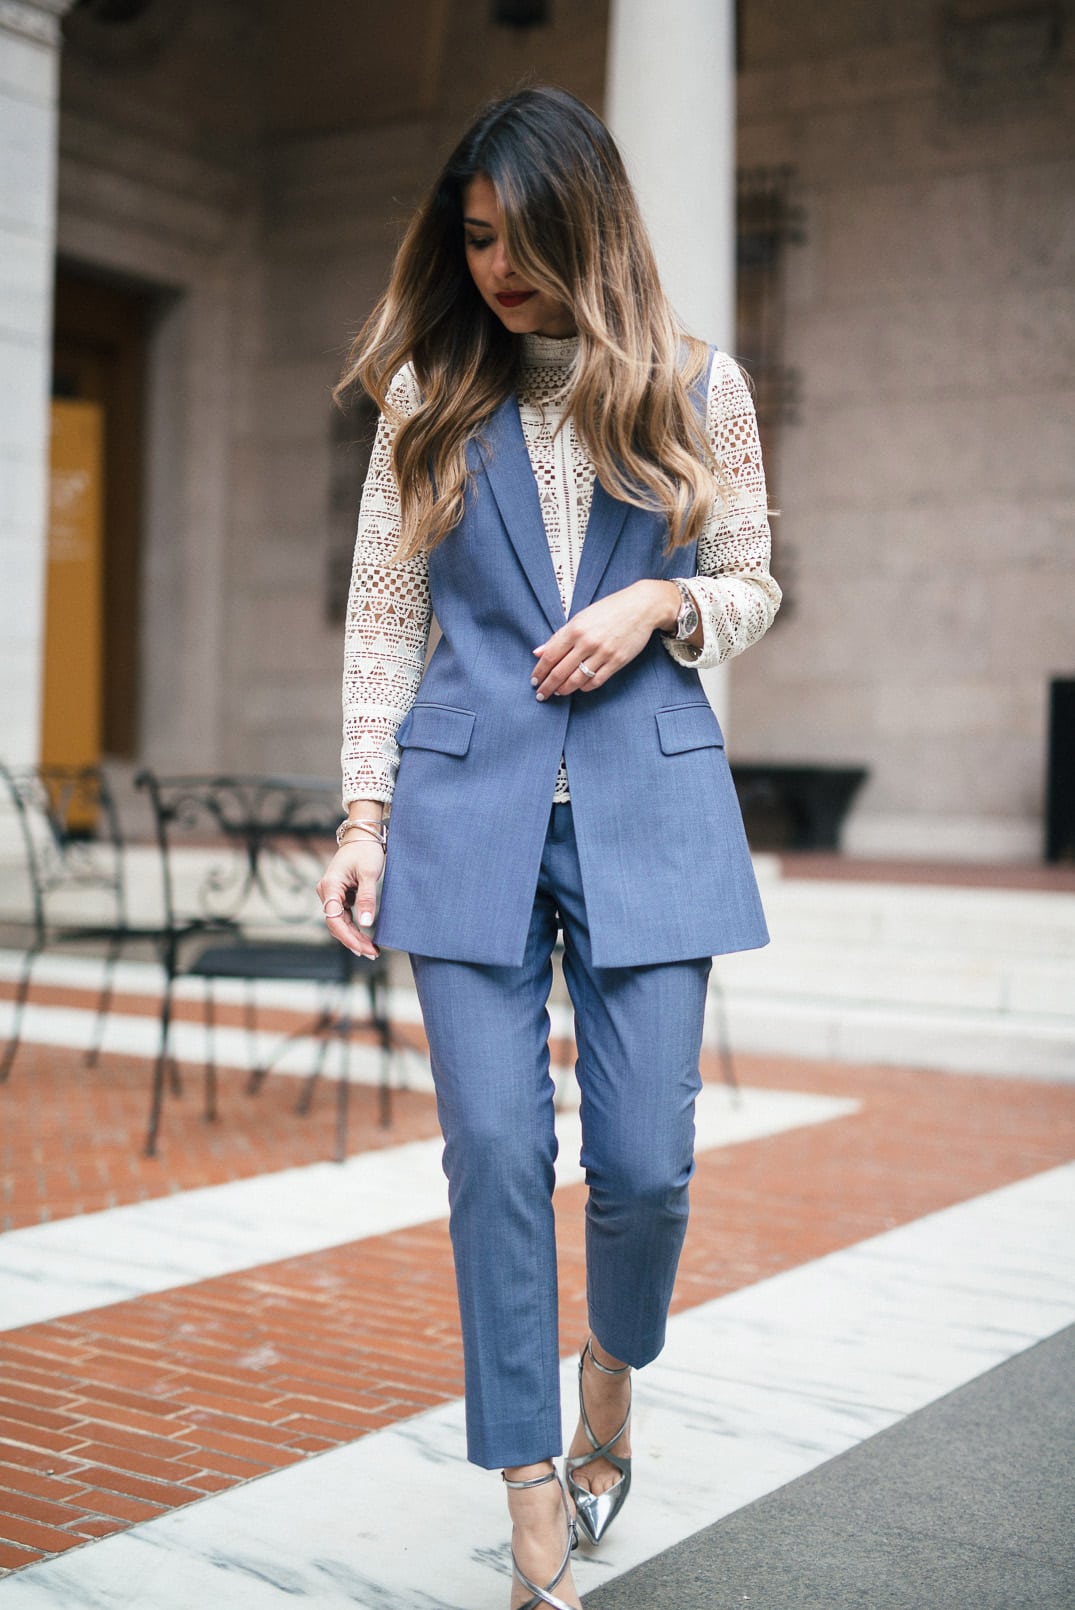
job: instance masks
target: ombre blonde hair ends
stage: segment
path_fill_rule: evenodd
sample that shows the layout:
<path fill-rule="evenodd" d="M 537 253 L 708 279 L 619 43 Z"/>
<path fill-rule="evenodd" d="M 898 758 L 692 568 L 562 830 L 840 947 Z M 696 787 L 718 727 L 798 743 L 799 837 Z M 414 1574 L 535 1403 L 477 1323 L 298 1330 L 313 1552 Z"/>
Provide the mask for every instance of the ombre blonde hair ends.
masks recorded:
<path fill-rule="evenodd" d="M 491 180 L 500 203 L 506 248 L 521 278 L 572 310 L 580 341 L 569 409 L 603 487 L 619 500 L 659 513 L 667 520 L 669 548 L 697 540 L 722 481 L 689 391 L 708 363 L 708 348 L 682 330 L 661 287 L 651 246 L 622 159 L 605 125 L 586 105 L 560 88 L 525 88 L 489 106 L 465 134 L 411 223 L 397 255 L 387 290 L 353 343 L 336 396 L 358 384 L 392 417 L 388 393 L 394 374 L 410 360 L 422 398 L 418 410 L 399 422 L 391 453 L 402 505 L 398 560 L 438 545 L 461 519 L 468 478 L 466 447 L 501 402 L 517 389 L 521 344 L 485 305 L 471 279 L 464 251 L 463 191 L 480 174 Z"/>

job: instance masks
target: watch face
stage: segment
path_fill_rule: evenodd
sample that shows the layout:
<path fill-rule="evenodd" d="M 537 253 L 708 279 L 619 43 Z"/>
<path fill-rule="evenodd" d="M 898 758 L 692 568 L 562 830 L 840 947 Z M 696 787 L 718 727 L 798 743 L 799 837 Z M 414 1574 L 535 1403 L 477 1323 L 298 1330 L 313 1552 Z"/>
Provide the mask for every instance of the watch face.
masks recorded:
<path fill-rule="evenodd" d="M 690 594 L 684 588 L 681 595 L 683 600 L 677 620 L 677 628 L 676 635 L 678 640 L 683 640 L 691 636 L 698 626 L 699 618 L 697 609 Z"/>

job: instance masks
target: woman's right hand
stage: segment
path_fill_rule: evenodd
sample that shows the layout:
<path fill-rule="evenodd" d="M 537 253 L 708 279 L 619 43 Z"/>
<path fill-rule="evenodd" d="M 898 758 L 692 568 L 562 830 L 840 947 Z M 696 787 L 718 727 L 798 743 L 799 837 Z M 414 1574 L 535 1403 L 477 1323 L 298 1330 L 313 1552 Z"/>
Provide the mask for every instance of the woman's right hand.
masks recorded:
<path fill-rule="evenodd" d="M 325 918 L 329 932 L 341 943 L 358 956 L 374 959 L 379 953 L 368 934 L 361 931 L 372 927 L 376 911 L 378 883 L 384 871 L 385 852 L 374 839 L 362 833 L 346 843 L 337 851 L 316 888 L 323 907 L 328 907 Z"/>

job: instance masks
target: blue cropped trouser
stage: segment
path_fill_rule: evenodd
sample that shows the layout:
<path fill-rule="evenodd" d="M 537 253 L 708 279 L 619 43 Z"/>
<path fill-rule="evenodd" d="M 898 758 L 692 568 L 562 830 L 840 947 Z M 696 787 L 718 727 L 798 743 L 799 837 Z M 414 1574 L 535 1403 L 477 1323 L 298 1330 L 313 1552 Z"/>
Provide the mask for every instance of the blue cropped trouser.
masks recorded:
<path fill-rule="evenodd" d="M 524 960 L 520 967 L 488 966 L 414 955 L 412 962 L 431 1054 L 450 1195 L 450 1219 L 464 1346 L 468 1457 L 487 1469 L 537 1462 L 561 1452 L 556 1254 L 552 1205 L 556 1151 L 547 1005 L 557 930 L 563 930 L 565 976 L 575 1014 L 585 1173 L 589 1189 L 586 1217 L 587 1292 L 591 1330 L 609 1354 L 640 1368 L 659 1353 L 687 1219 L 700 1044 L 710 958 L 632 968 L 596 968 L 592 965 L 580 868 L 569 805 L 554 805 L 550 820 Z"/>

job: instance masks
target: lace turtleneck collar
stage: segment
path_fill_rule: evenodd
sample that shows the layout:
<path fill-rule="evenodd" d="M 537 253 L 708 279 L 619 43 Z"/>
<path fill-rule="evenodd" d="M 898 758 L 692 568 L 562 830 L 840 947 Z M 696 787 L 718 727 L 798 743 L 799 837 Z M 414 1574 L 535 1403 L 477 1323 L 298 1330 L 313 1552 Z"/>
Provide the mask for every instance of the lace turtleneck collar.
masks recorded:
<path fill-rule="evenodd" d="M 577 335 L 563 338 L 557 338 L 534 334 L 521 335 L 523 365 L 529 368 L 566 368 L 573 365 L 579 351 L 579 339 Z"/>

